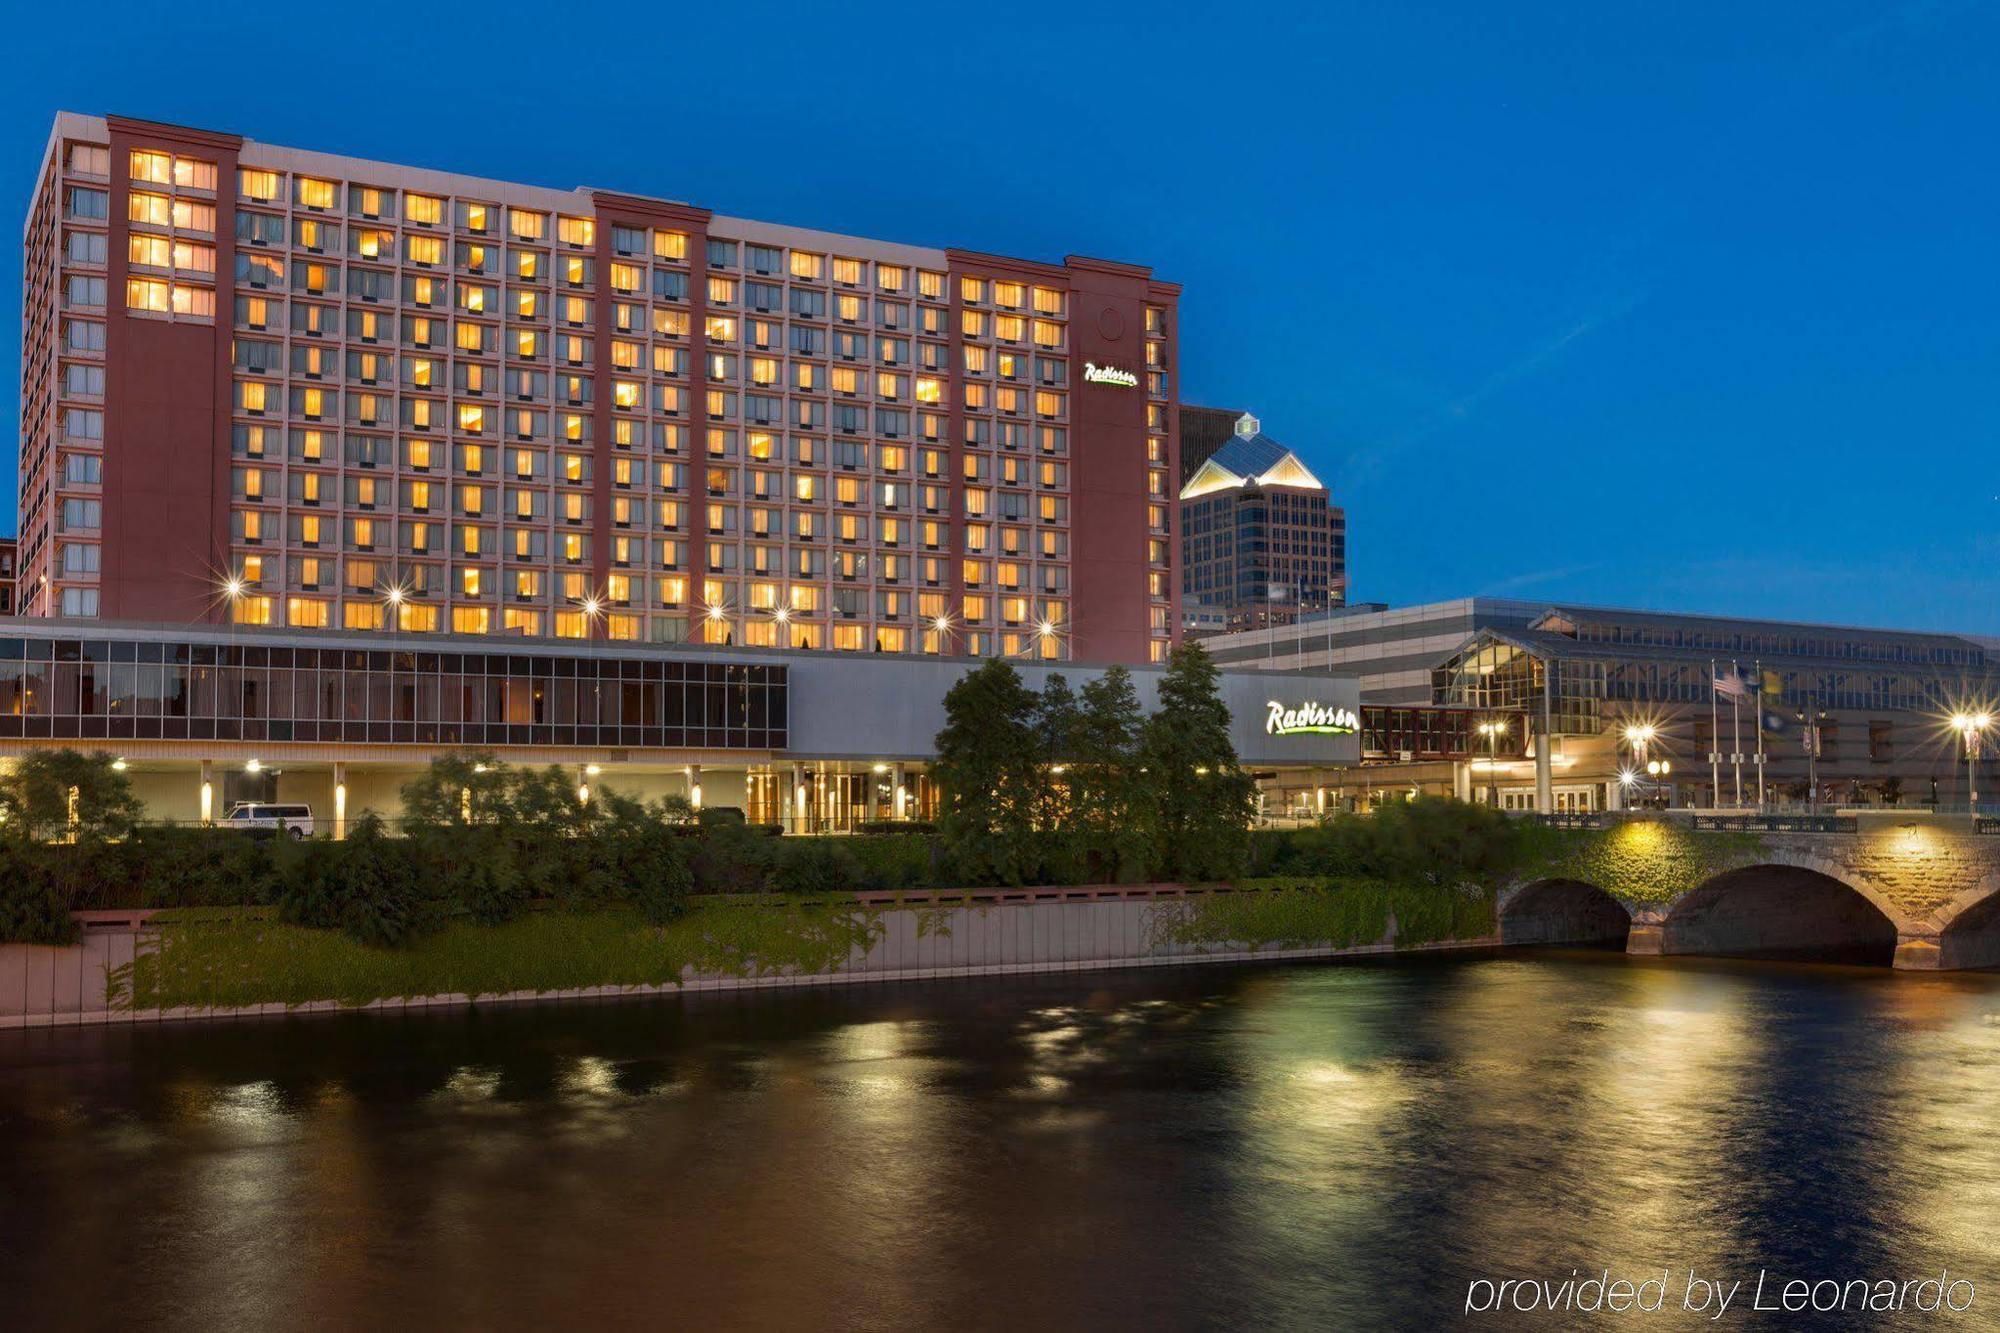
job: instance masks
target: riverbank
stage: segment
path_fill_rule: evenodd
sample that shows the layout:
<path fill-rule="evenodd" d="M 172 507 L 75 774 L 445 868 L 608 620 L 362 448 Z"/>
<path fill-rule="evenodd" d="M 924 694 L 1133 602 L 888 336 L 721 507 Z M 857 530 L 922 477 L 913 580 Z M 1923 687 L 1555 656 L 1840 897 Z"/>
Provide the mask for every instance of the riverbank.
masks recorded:
<path fill-rule="evenodd" d="M 1200 963 L 1371 955 L 1406 949 L 1496 947 L 1491 895 L 1403 889 L 1367 881 L 1325 886 L 1284 880 L 1234 886 L 1094 886 L 943 893 L 698 899 L 678 920 L 655 926 L 634 911 L 537 911 L 497 926 L 458 923 L 402 949 L 371 948 L 339 932 L 287 924 L 266 908 L 80 913 L 81 940 L 74 946 L 0 945 L 0 1028 L 159 1021 L 366 1009 L 396 1009 Z"/>

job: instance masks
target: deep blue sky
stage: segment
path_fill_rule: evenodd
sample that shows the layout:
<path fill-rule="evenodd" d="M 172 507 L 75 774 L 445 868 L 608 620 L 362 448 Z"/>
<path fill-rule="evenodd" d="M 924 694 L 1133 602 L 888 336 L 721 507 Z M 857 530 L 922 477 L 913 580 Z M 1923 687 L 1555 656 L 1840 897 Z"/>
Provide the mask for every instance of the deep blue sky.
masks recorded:
<path fill-rule="evenodd" d="M 563 187 L 586 184 L 686 199 L 725 212 L 873 236 L 1054 259 L 1070 252 L 1141 261 L 1182 284 L 1183 398 L 1253 409 L 1327 480 L 1349 513 L 1353 597 L 1399 603 L 1477 593 L 2000 633 L 2000 11 L 1984 3 L 1499 5 L 1467 3 L 1278 7 L 684 6 L 609 38 L 586 6 L 483 6 L 467 19 L 438 4 L 336 42 L 316 9 L 90 11 L 91 42 L 79 46 L 76 11 L 42 5 L 18 17 L 0 109 L 0 181 L 23 212 L 54 110 L 107 111 L 237 131 L 256 139 Z M 0 304 L 19 310 L 19 265 L 6 264 Z M 18 328 L 8 317 L 4 352 L 16 364 Z"/>

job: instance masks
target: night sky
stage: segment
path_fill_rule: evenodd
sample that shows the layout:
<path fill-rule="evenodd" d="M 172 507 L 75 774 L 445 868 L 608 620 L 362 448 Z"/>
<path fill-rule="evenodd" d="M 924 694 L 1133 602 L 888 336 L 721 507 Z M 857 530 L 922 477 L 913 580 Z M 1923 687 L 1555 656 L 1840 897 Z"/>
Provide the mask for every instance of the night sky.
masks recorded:
<path fill-rule="evenodd" d="M 1262 6 L 625 6 L 600 18 L 585 5 L 378 8 L 34 6 L 16 14 L 0 107 L 0 180 L 22 217 L 54 111 L 111 112 L 239 132 L 253 139 L 559 187 L 586 185 L 684 199 L 726 213 L 889 239 L 1052 259 L 1075 253 L 1142 262 L 1182 285 L 1182 399 L 1253 410 L 1327 481 L 1349 514 L 1352 598 L 1397 603 L 1479 594 L 2000 634 L 2000 7 L 1979 3 L 1498 5 Z M 8 263 L 0 301 L 19 310 L 19 264 Z M 18 325 L 7 319 L 3 352 L 18 364 Z"/>

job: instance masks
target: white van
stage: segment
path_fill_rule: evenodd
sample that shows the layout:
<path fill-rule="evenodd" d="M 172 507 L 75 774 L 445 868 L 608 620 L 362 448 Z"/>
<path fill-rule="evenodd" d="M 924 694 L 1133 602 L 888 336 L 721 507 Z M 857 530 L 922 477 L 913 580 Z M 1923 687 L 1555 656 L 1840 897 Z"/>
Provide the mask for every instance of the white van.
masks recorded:
<path fill-rule="evenodd" d="M 309 805 L 299 804 L 239 802 L 231 808 L 223 822 L 224 827 L 242 830 L 284 831 L 297 840 L 313 836 L 315 822 Z"/>

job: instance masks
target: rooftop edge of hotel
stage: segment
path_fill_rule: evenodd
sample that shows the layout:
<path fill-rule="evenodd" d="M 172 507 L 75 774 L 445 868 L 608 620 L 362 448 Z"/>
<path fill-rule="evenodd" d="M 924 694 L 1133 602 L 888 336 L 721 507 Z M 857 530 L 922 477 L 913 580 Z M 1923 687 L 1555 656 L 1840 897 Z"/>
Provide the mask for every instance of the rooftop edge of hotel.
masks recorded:
<path fill-rule="evenodd" d="M 570 190 L 268 143 L 233 131 L 219 131 L 138 117 L 59 110 L 55 113 L 44 162 L 64 138 L 107 139 L 114 128 L 123 127 L 205 146 L 231 148 L 248 155 L 250 165 L 322 173 L 347 179 L 359 177 L 400 188 L 455 195 L 523 197 L 537 207 L 594 212 L 599 200 L 622 201 L 688 211 L 726 231 L 747 232 L 778 243 L 837 250 L 845 243 L 912 263 L 949 268 L 953 256 L 978 264 L 1013 266 L 1045 274 L 1064 270 L 1100 271 L 1147 279 L 1178 294 L 1179 285 L 1155 279 L 1151 266 L 1072 254 L 1057 262 L 1000 255 L 958 247 L 926 246 L 723 214 L 680 199 L 583 184 Z"/>
<path fill-rule="evenodd" d="M 996 658 L 955 653 L 848 651 L 682 641 L 452 633 L 238 624 L 222 622 L 173 622 L 75 617 L 0 615 L 0 637 L 17 635 L 39 639 L 127 638 L 161 642 L 192 638 L 222 646 L 294 646 L 300 643 L 376 652 L 480 653 L 494 656 L 545 655 L 606 658 L 624 656 L 732 660 L 750 663 L 882 661 L 925 663 L 972 668 L 996 659 L 1055 673 L 1102 671 L 1118 665 L 1135 674 L 1162 675 L 1170 664 L 1163 662 L 1134 663 L 1079 659 L 1054 660 L 1022 655 Z M 1257 675 L 1326 677 L 1325 669 L 1302 667 L 1274 671 L 1258 670 Z"/>
<path fill-rule="evenodd" d="M 1467 596 L 1393 606 L 1376 603 L 1359 603 L 1314 613 L 1287 624 L 1206 636 L 1209 643 L 1225 638 L 1235 641 L 1261 641 L 1267 637 L 1282 639 L 1309 633 L 1313 627 L 1370 616 L 1413 618 L 1437 614 L 1492 609 L 1536 617 L 1557 613 L 1664 622 L 1699 622 L 1771 629 L 1881 635 L 1970 642 L 2000 653 L 2000 636 L 1952 630 L 1901 628 L 1736 615 L 1712 612 L 1684 612 L 1646 608 L 1623 607 L 1550 599 L 1520 599 L 1476 594 Z"/>

